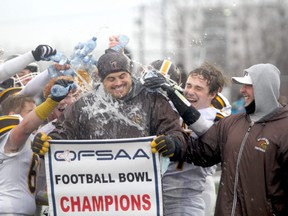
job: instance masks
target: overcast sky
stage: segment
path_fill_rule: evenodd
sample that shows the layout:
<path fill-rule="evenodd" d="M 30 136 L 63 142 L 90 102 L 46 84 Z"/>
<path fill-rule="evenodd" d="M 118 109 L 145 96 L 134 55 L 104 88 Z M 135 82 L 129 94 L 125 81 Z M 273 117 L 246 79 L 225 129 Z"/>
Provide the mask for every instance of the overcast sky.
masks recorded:
<path fill-rule="evenodd" d="M 108 36 L 115 33 L 121 33 L 132 37 L 134 31 L 135 33 L 135 19 L 139 5 L 145 3 L 152 3 L 154 0 L 0 0 L 0 24 L 1 28 L 0 41 L 0 48 L 4 49 L 6 55 L 17 52 L 23 53 L 32 49 L 39 44 L 49 44 L 57 48 L 64 49 L 63 52 L 70 52 L 77 43 L 88 40 L 93 36 L 98 36 L 98 50 L 104 49 L 108 42 Z M 131 37 L 130 43 L 134 42 Z"/>

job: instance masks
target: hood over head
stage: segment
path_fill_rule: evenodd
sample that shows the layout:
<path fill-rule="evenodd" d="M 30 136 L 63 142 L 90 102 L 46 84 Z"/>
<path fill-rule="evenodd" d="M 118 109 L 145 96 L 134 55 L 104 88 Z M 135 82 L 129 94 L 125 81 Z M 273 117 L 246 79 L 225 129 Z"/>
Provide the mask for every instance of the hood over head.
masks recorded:
<path fill-rule="evenodd" d="M 253 87 L 255 104 L 255 112 L 250 115 L 251 120 L 255 122 L 260 120 L 271 113 L 277 108 L 281 106 L 278 101 L 280 94 L 280 73 L 279 69 L 275 66 L 269 63 L 262 64 L 258 64 L 254 65 L 249 68 L 244 70 L 244 75 L 247 74 L 251 78 Z"/>

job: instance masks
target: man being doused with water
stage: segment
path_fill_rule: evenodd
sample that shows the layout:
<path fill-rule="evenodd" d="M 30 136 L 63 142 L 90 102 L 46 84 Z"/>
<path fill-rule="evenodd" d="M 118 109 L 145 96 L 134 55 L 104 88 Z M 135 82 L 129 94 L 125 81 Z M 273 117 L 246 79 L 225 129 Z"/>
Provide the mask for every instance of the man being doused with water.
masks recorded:
<path fill-rule="evenodd" d="M 83 96 L 70 106 L 64 112 L 58 119 L 55 130 L 48 135 L 55 139 L 106 139 L 133 138 L 157 135 L 167 135 L 163 141 L 163 148 L 167 148 L 168 145 L 175 143 L 175 153 L 171 154 L 168 150 L 162 154 L 170 157 L 175 160 L 180 156 L 177 152 L 184 152 L 187 136 L 179 125 L 179 117 L 173 109 L 165 97 L 156 92 L 150 92 L 145 88 L 135 79 L 131 76 L 130 60 L 124 55 L 109 48 L 99 59 L 97 64 L 99 76 L 102 82 L 96 87 L 94 91 Z"/>

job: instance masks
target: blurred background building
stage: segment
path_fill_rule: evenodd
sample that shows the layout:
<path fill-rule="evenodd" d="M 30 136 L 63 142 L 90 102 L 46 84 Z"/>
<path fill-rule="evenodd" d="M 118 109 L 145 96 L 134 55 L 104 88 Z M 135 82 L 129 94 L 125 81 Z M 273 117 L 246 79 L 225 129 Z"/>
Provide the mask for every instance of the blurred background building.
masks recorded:
<path fill-rule="evenodd" d="M 230 76 L 241 76 L 243 69 L 247 68 L 254 64 L 269 62 L 276 65 L 282 73 L 281 78 L 281 95 L 288 97 L 288 63 L 287 59 L 288 53 L 288 0 L 244 0 L 240 1 L 216 0 L 195 1 L 191 0 L 163 0 L 153 4 L 144 5 L 139 6 L 139 16 L 136 20 L 136 31 L 134 36 L 138 41 L 138 48 L 133 47 L 134 56 L 142 62 L 150 62 L 156 59 L 163 58 L 168 58 L 174 61 L 179 65 L 187 72 L 191 71 L 195 67 L 199 65 L 204 61 L 208 61 L 221 68 L 224 72 Z M 236 100 L 239 90 L 239 86 L 232 85 L 227 93 L 231 100 Z"/>
<path fill-rule="evenodd" d="M 37 0 L 20 1 L 16 0 L 2 0 L 0 10 L 1 35 L 0 40 L 0 61 L 13 54 L 20 54 L 28 51 L 43 43 L 49 44 L 68 56 L 72 53 L 75 45 L 89 39 L 93 36 L 97 36 L 97 47 L 93 54 L 98 58 L 108 46 L 108 36 L 114 33 L 126 34 L 131 38 L 127 47 L 133 59 L 142 64 L 147 64 L 157 59 L 168 58 L 176 63 L 187 73 L 204 61 L 208 61 L 221 69 L 229 76 L 240 76 L 243 70 L 254 64 L 269 62 L 276 65 L 281 71 L 281 95 L 288 97 L 288 0 L 140 0 L 84 0 L 80 2 L 76 0 L 64 1 L 52 0 L 45 2 Z M 239 86 L 231 85 L 231 87 L 225 90 L 225 95 L 232 101 L 238 97 Z M 44 68 L 45 63 L 40 61 L 40 67 Z M 29 11 L 25 11 L 25 7 L 29 7 Z"/>

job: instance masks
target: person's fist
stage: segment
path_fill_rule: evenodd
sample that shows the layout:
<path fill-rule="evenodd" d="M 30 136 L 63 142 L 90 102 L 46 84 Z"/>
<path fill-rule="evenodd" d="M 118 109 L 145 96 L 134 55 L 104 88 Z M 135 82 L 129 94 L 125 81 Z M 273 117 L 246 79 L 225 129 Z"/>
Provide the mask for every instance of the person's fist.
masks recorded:
<path fill-rule="evenodd" d="M 36 134 L 32 142 L 32 146 L 31 144 L 32 150 L 33 152 L 41 156 L 43 156 L 48 152 L 49 148 L 49 140 L 53 139 L 49 136 L 48 136 L 42 132 L 40 132 Z"/>
<path fill-rule="evenodd" d="M 40 45 L 36 47 L 35 50 L 32 51 L 32 54 L 34 58 L 36 61 L 45 60 L 51 60 L 48 58 L 56 54 L 57 50 L 48 45 Z"/>
<path fill-rule="evenodd" d="M 57 102 L 60 102 L 62 100 L 69 94 L 70 90 L 75 89 L 77 88 L 76 84 L 73 82 L 75 81 L 63 79 L 60 79 L 56 81 L 55 82 L 51 89 L 50 96 L 51 99 Z"/>
<path fill-rule="evenodd" d="M 124 52 L 124 48 L 125 48 L 129 41 L 129 37 L 125 35 L 113 35 L 109 37 L 109 46 L 108 44 L 109 48 L 110 48 L 118 52 Z"/>
<path fill-rule="evenodd" d="M 149 71 L 146 76 L 143 76 L 142 80 L 143 80 L 142 82 L 145 87 L 151 89 L 155 89 L 160 88 L 164 85 L 166 84 L 166 80 L 164 76 L 161 73 L 154 70 L 153 71 Z"/>
<path fill-rule="evenodd" d="M 154 153 L 159 152 L 162 156 L 167 157 L 173 157 L 176 150 L 176 144 L 172 138 L 169 136 L 161 135 L 154 138 L 154 139 L 151 143 L 152 153 Z"/>

